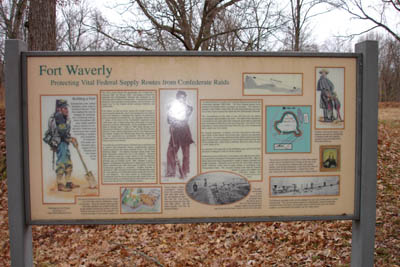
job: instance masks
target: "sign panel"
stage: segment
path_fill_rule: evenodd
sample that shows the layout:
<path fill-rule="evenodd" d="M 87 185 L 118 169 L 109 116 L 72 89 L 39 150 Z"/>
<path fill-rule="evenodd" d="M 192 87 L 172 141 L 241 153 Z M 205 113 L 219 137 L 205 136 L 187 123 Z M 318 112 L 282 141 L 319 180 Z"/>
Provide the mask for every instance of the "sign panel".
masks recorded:
<path fill-rule="evenodd" d="M 355 211 L 356 159 L 356 100 L 357 58 L 314 57 L 176 56 L 137 56 L 30 56 L 26 57 L 27 75 L 29 179 L 30 221 L 44 221 L 150 219 L 263 217 L 278 216 L 320 216 L 353 215 Z"/>

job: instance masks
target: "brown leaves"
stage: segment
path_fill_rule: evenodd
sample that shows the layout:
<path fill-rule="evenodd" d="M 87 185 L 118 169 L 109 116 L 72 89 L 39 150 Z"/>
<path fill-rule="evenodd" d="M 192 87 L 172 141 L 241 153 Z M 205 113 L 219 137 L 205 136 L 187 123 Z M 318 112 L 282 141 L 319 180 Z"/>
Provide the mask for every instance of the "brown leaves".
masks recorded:
<path fill-rule="evenodd" d="M 34 259 L 37 266 L 162 266 L 254 266 L 338 266 L 349 265 L 351 253 L 351 221 L 326 221 L 314 222 L 235 223 L 172 224 L 154 225 L 131 225 L 33 226 Z M 400 122 L 397 117 L 386 117 L 385 123 L 379 123 L 377 216 L 375 260 L 377 266 L 400 266 L 400 166 Z M 5 180 L 1 180 L 0 188 L 0 266 L 10 266 L 8 236 L 7 189 Z"/>
<path fill-rule="evenodd" d="M 380 266 L 400 266 L 400 163 L 400 122 L 399 118 L 400 112 L 400 103 L 386 103 L 380 105 L 379 114 L 380 122 L 378 128 L 378 173 L 377 188 L 378 192 L 377 197 L 377 215 L 375 248 L 376 263 Z"/>

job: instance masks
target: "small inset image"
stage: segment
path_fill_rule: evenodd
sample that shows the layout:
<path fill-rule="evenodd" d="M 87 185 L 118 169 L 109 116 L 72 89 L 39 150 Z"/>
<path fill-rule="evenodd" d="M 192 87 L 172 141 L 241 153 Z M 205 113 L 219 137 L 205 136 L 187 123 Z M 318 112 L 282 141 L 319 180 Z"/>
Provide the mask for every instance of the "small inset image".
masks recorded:
<path fill-rule="evenodd" d="M 190 180 L 186 185 L 186 191 L 189 197 L 194 200 L 204 204 L 219 205 L 230 204 L 241 200 L 249 194 L 250 190 L 250 183 L 244 178 L 237 174 L 229 172 L 211 172 L 207 173 L 204 173 L 197 176 Z"/>
<path fill-rule="evenodd" d="M 157 187 L 151 187 L 147 188 L 139 187 L 121 187 L 121 213 L 161 213 L 161 188 Z"/>
<path fill-rule="evenodd" d="M 311 152 L 311 106 L 266 106 L 266 130 L 267 136 L 266 149 L 267 153 L 307 153 Z"/>
<path fill-rule="evenodd" d="M 330 196 L 339 195 L 339 176 L 308 176 L 303 177 L 270 177 L 270 195 L 273 197 L 280 197 L 303 196 Z"/>
<path fill-rule="evenodd" d="M 193 89 L 180 89 L 170 90 L 162 89 L 160 92 L 160 143 L 161 183 L 183 183 L 198 173 L 197 168 L 197 148 L 196 144 L 197 138 L 197 90 Z"/>
<path fill-rule="evenodd" d="M 320 171 L 328 172 L 340 171 L 340 146 L 320 146 Z"/>
<path fill-rule="evenodd" d="M 344 106 L 344 91 L 345 69 L 340 67 L 330 68 L 316 68 L 316 101 L 315 105 L 316 111 L 316 122 L 315 127 L 319 129 L 328 128 L 344 129 L 344 119 L 345 115 Z"/>
<path fill-rule="evenodd" d="M 246 95 L 302 95 L 302 87 L 303 77 L 301 73 L 248 73 L 243 73 L 243 94 Z"/>

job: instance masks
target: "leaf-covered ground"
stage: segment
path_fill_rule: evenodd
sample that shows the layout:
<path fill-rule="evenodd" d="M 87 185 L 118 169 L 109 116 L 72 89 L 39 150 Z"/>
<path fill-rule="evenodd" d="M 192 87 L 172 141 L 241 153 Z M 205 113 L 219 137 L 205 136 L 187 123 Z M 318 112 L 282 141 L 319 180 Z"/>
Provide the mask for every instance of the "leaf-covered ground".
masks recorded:
<path fill-rule="evenodd" d="M 351 222 L 347 221 L 317 222 L 236 223 L 223 223 L 144 225 L 52 226 L 33 226 L 34 264 L 40 266 L 210 266 L 348 266 L 350 262 L 351 246 Z M 380 114 L 378 149 L 378 186 L 375 255 L 376 266 L 400 266 L 400 107 L 400 103 L 380 104 Z M 10 266 L 8 231 L 7 198 L 6 179 L 0 179 L 0 266 Z M 7 174 L 4 165 L 4 111 L 0 113 L 0 142 L 1 150 L 0 169 L 2 178 Z"/>

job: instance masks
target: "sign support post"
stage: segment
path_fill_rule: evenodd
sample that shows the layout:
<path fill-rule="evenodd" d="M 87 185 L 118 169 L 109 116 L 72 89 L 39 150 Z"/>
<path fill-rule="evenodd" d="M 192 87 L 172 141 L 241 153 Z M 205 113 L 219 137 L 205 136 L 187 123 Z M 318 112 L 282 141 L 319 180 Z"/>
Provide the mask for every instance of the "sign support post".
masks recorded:
<path fill-rule="evenodd" d="M 362 63 L 362 75 L 361 80 L 363 88 L 361 101 L 362 107 L 361 132 L 362 143 L 361 148 L 361 173 L 359 199 L 360 210 L 359 215 L 359 220 L 353 220 L 352 229 L 352 243 L 351 266 L 374 266 L 374 245 L 375 233 L 376 211 L 376 184 L 377 162 L 377 145 L 378 101 L 378 43 L 375 41 L 366 41 L 355 45 L 355 52 L 363 54 Z"/>
<path fill-rule="evenodd" d="M 7 156 L 7 171 L 9 228 L 11 264 L 13 266 L 33 266 L 32 239 L 32 232 L 31 225 L 28 225 L 25 218 L 26 212 L 24 176 L 24 151 L 27 151 L 23 144 L 23 117 L 22 82 L 21 51 L 27 51 L 27 46 L 25 42 L 18 40 L 6 40 L 5 58 L 6 66 L 5 70 L 6 104 L 6 126 L 7 132 L 6 136 Z"/>

